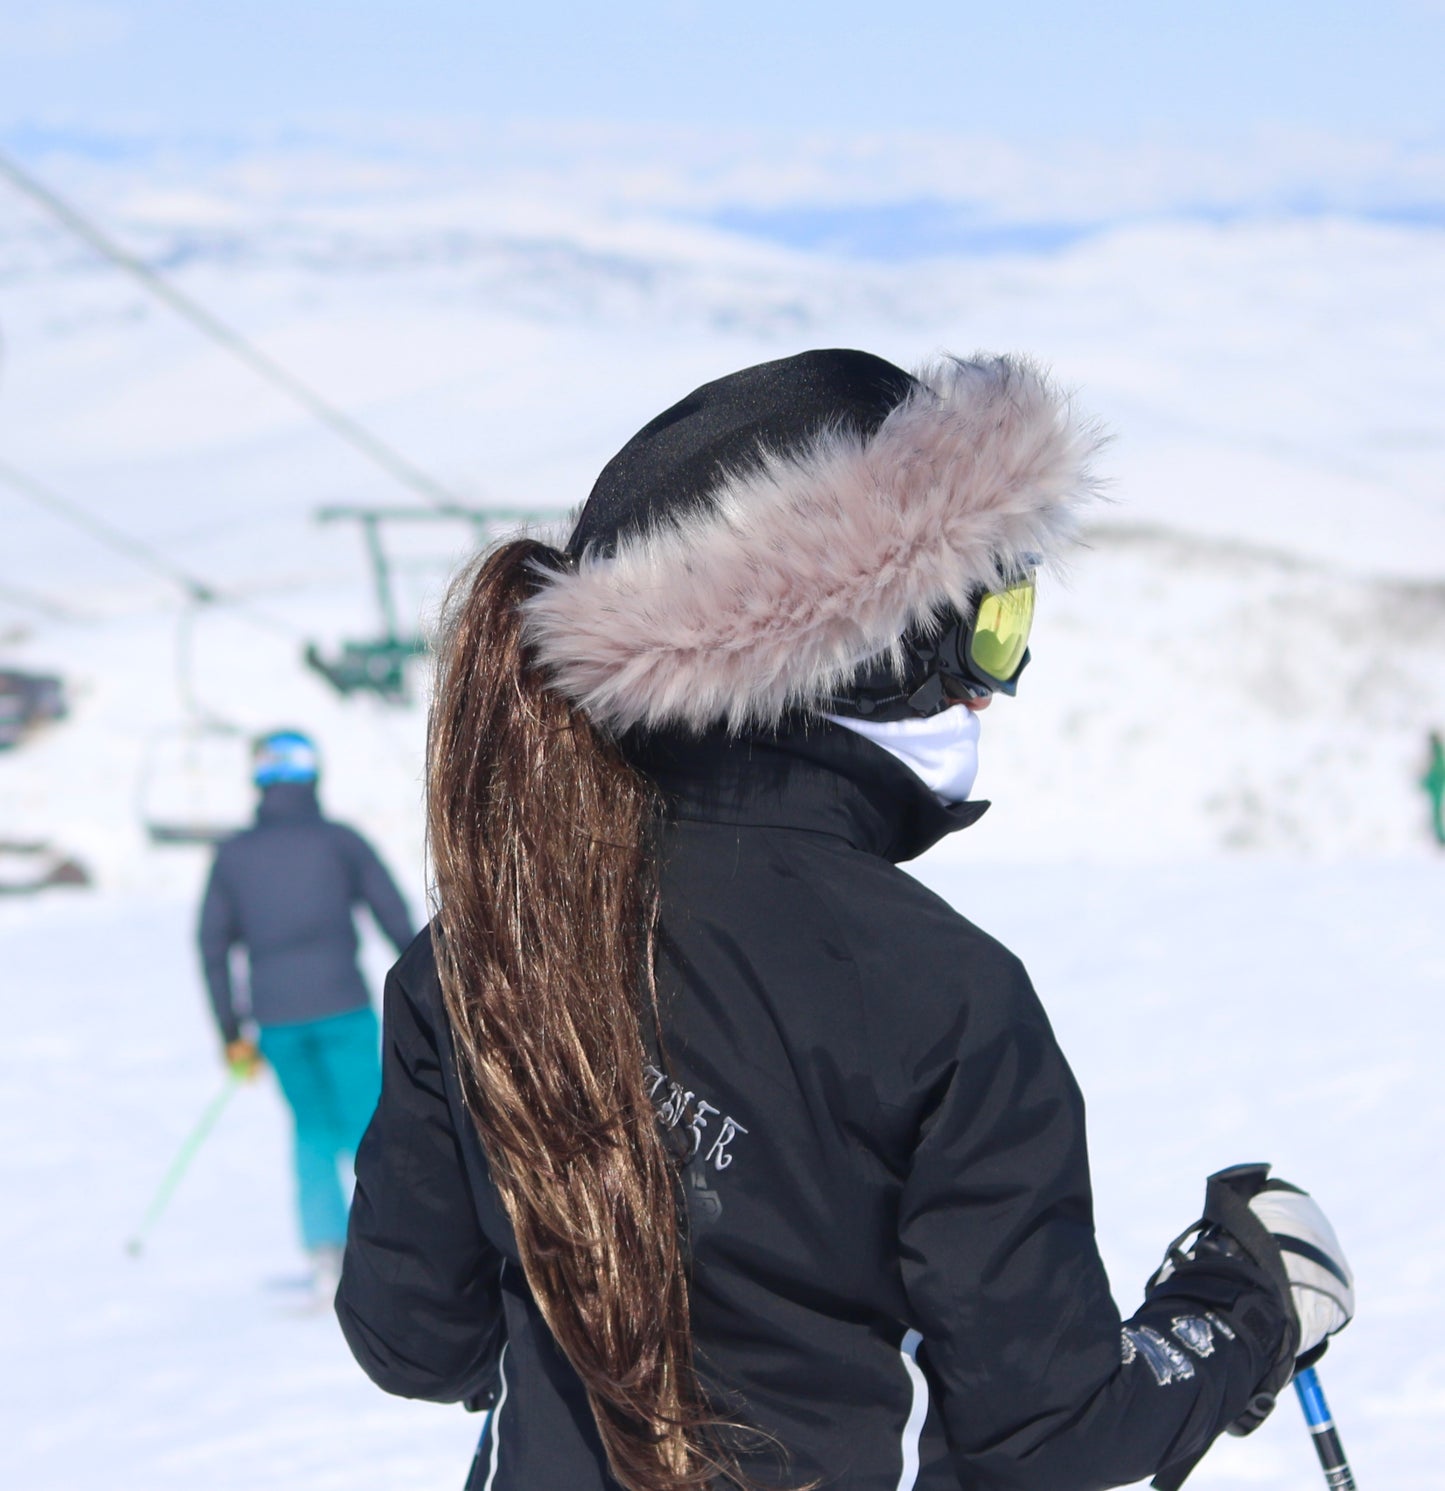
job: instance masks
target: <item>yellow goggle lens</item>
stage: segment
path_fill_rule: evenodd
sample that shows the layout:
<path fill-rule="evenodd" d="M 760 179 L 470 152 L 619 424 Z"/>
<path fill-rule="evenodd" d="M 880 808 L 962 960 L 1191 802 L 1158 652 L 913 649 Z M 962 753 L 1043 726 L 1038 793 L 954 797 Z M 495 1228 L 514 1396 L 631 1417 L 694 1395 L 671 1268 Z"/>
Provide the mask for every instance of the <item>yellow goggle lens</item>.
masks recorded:
<path fill-rule="evenodd" d="M 987 593 L 979 604 L 969 644 L 969 660 L 987 676 L 1002 681 L 1010 680 L 1021 665 L 1028 643 L 1034 611 L 1035 589 L 1033 580 L 1020 583 L 1004 591 Z"/>

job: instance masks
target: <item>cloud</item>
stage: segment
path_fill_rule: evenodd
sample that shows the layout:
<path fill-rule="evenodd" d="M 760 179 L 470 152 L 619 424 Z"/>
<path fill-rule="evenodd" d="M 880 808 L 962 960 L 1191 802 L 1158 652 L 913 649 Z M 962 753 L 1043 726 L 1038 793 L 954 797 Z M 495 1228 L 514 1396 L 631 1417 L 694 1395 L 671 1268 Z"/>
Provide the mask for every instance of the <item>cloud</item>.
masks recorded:
<path fill-rule="evenodd" d="M 1056 250 L 1120 225 L 1166 220 L 1225 225 L 1256 220 L 1344 218 L 1438 231 L 1445 223 L 1445 135 L 1409 141 L 1275 128 L 1254 130 L 1248 151 L 1212 141 L 1106 143 L 1082 139 L 1032 146 L 1004 139 L 937 132 L 812 133 L 777 130 L 690 131 L 558 122 L 495 124 L 475 119 L 357 118 L 341 116 L 299 127 L 252 123 L 244 134 L 212 136 L 0 128 L 0 145 L 96 202 L 172 191 L 307 213 L 391 194 L 413 225 L 463 198 L 473 226 L 493 227 L 523 218 L 535 225 L 638 220 L 719 226 L 742 238 L 878 260 L 952 253 L 992 255 Z"/>

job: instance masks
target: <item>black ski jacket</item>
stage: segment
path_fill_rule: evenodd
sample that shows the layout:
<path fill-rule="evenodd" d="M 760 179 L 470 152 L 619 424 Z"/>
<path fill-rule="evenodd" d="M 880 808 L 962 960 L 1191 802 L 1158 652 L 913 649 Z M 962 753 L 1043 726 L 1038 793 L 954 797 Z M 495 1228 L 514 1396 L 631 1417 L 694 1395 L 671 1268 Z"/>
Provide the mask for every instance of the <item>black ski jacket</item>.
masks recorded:
<path fill-rule="evenodd" d="M 314 1020 L 366 1006 L 371 1000 L 357 962 L 358 943 L 352 908 L 363 904 L 399 952 L 413 939 L 414 924 L 392 878 L 370 844 L 355 829 L 323 818 L 313 784 L 278 783 L 264 789 L 254 826 L 225 841 L 218 848 L 201 907 L 198 935 L 203 971 L 222 1040 L 236 1040 L 243 1015 L 262 1026 Z M 231 976 L 230 952 L 237 943 L 245 947 L 249 965 L 248 998 L 239 1009 Z"/>
<path fill-rule="evenodd" d="M 788 1464 L 762 1453 L 746 1465 L 759 1484 L 879 1491 L 1103 1487 L 1137 1480 L 1197 1452 L 1241 1412 L 1272 1364 L 1286 1325 L 1275 1291 L 1247 1262 L 1218 1258 L 1184 1266 L 1129 1322 L 1120 1321 L 1095 1244 L 1081 1097 L 1019 960 L 894 865 L 979 816 L 981 803 L 946 808 L 882 749 L 832 725 L 767 740 L 654 740 L 634 753 L 671 803 L 661 851 L 663 1048 L 650 1073 L 661 1119 L 682 1141 L 692 1260 L 692 1308 L 700 1368 L 730 1408 L 786 1447 Z M 423 935 L 400 960 L 386 986 L 383 1097 L 357 1157 L 357 1186 L 337 1311 L 353 1353 L 380 1386 L 405 1396 L 495 1404 L 468 1486 L 484 1491 L 598 1491 L 612 1487 L 580 1384 L 540 1319 L 462 1099 L 429 939 Z"/>

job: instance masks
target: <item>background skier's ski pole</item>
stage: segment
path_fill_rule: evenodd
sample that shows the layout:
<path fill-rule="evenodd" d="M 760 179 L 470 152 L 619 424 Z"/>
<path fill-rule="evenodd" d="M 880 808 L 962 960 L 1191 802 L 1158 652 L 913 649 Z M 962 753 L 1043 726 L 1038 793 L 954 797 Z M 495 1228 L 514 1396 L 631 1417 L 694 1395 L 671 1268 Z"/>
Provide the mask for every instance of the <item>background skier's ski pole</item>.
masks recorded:
<path fill-rule="evenodd" d="M 141 1253 L 145 1238 L 165 1208 L 192 1160 L 234 1093 L 244 1078 L 233 1070 L 228 1072 L 224 1086 L 207 1106 L 194 1128 L 182 1144 L 160 1185 L 136 1232 L 126 1243 L 126 1251 L 133 1257 Z"/>
<path fill-rule="evenodd" d="M 1295 1388 L 1330 1491 L 1355 1491 L 1355 1484 L 1330 1413 L 1328 1405 L 1314 1368 L 1309 1367 L 1301 1370 L 1294 1378 Z"/>

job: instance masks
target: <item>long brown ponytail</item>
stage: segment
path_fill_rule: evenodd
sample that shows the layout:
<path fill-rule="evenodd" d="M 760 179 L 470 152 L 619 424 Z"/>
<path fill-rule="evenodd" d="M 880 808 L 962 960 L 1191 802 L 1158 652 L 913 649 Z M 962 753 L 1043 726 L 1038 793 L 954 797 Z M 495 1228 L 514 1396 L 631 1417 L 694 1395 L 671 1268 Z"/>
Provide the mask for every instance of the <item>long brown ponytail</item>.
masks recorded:
<path fill-rule="evenodd" d="M 519 605 L 561 556 L 540 542 L 522 538 L 494 550 L 455 586 L 441 645 L 428 740 L 428 827 L 434 879 L 438 963 L 467 1102 L 516 1237 L 527 1281 L 549 1328 L 586 1388 L 612 1473 L 630 1491 L 679 1491 L 708 1484 L 728 1460 L 714 1447 L 717 1426 L 695 1373 L 676 1180 L 645 1085 L 641 1006 L 650 994 L 656 903 L 645 846 L 654 808 L 649 788 L 608 740 L 544 678 L 526 654 Z"/>

